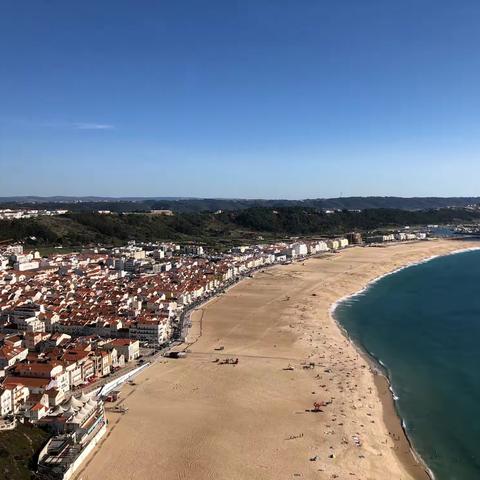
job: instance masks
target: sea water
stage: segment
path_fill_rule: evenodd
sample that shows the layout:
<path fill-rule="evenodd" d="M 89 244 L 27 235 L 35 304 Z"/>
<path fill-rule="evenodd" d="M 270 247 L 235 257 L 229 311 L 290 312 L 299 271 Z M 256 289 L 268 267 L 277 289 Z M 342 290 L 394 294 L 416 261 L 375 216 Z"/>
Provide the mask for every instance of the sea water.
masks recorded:
<path fill-rule="evenodd" d="M 401 270 L 374 283 L 361 294 L 348 298 L 337 306 L 334 316 L 356 342 L 386 367 L 396 399 L 397 411 L 404 421 L 408 435 L 417 451 L 433 472 L 437 480 L 480 480 L 480 251 L 469 251 L 438 258 Z"/>

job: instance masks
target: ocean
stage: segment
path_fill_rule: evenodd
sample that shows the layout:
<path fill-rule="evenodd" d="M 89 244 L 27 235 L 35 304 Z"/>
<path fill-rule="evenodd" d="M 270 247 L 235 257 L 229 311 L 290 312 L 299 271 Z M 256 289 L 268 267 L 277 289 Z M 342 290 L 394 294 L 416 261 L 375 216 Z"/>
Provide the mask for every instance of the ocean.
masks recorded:
<path fill-rule="evenodd" d="M 384 366 L 390 379 L 396 398 L 396 407 L 414 447 L 433 472 L 437 480 L 480 480 L 480 251 L 469 251 L 438 258 L 406 268 L 378 280 L 361 293 L 345 300 L 337 306 L 334 315 L 352 339 Z"/>

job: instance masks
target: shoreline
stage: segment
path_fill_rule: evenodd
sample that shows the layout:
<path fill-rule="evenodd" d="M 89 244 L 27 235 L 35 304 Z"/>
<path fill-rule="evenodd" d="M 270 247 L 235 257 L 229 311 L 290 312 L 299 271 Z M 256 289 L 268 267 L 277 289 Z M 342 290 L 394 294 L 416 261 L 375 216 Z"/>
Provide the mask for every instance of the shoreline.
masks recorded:
<path fill-rule="evenodd" d="M 332 314 L 332 319 L 348 341 L 365 360 L 370 366 L 373 379 L 378 397 L 380 400 L 384 409 L 383 420 L 388 429 L 395 441 L 399 442 L 400 446 L 395 452 L 399 460 L 412 475 L 417 480 L 435 480 L 435 476 L 421 456 L 416 450 L 412 440 L 409 436 L 406 427 L 404 418 L 398 413 L 396 401 L 398 397 L 395 394 L 388 371 L 388 367 L 379 359 L 366 350 L 363 346 L 352 339 L 348 332 Z M 418 471 L 419 465 L 423 471 Z M 405 447 L 407 447 L 408 452 L 405 452 Z M 410 463 L 413 459 L 414 463 Z"/>
<path fill-rule="evenodd" d="M 335 316 L 336 309 L 343 304 L 351 299 L 364 294 L 378 282 L 387 277 L 409 268 L 424 264 L 439 258 L 480 250 L 480 247 L 467 247 L 465 248 L 431 256 L 421 260 L 411 262 L 374 278 L 357 291 L 351 294 L 343 296 L 332 304 L 329 309 L 329 314 L 332 320 L 336 325 L 345 337 L 366 360 L 373 368 L 372 373 L 377 392 L 385 410 L 384 419 L 389 431 L 396 431 L 400 425 L 403 438 L 400 441 L 406 442 L 414 461 L 421 465 L 424 470 L 426 480 L 435 480 L 435 476 L 433 472 L 415 448 L 413 439 L 409 435 L 406 425 L 406 421 L 400 414 L 397 407 L 397 402 L 398 398 L 394 390 L 391 380 L 388 366 L 383 363 L 381 359 L 376 357 L 361 344 L 353 339 L 345 328 Z M 417 469 L 412 467 L 407 456 L 400 454 L 397 450 L 397 455 L 402 463 L 416 476 L 418 473 Z M 392 420 L 392 412 L 397 418 Z"/>
<path fill-rule="evenodd" d="M 329 308 L 329 313 L 336 322 L 336 320 L 333 316 L 335 309 L 341 304 L 350 299 L 361 295 L 374 285 L 376 283 L 384 278 L 397 273 L 403 270 L 419 265 L 423 264 L 442 257 L 480 250 L 480 246 L 476 247 L 472 246 L 440 254 L 436 254 L 420 260 L 413 261 L 388 272 L 381 274 L 369 281 L 362 287 L 354 293 L 348 294 L 343 296 L 331 304 Z M 463 241 L 461 240 L 449 240 L 452 241 Z M 376 248 L 374 247 L 362 247 L 365 248 Z M 438 240 L 428 240 L 434 242 Z M 343 327 L 339 324 L 342 329 Z"/>
<path fill-rule="evenodd" d="M 185 359 L 157 363 L 139 376 L 136 387 L 125 385 L 121 401 L 128 405 L 129 413 L 121 417 L 111 417 L 113 427 L 107 438 L 79 472 L 77 479 L 92 480 L 96 478 L 113 479 L 112 466 L 117 465 L 131 475 L 143 476 L 145 480 L 156 479 L 159 468 L 165 473 L 161 478 L 232 479 L 256 478 L 263 480 L 298 477 L 317 479 L 343 478 L 351 474 L 353 478 L 419 480 L 429 479 L 428 469 L 413 448 L 396 409 L 393 390 L 386 375 L 374 375 L 371 357 L 351 339 L 332 313 L 340 303 L 364 291 L 385 276 L 441 256 L 468 251 L 473 242 L 460 249 L 458 241 L 435 240 L 407 245 L 396 244 L 383 249 L 351 248 L 334 255 L 309 258 L 306 262 L 274 267 L 266 272 L 257 272 L 253 279 L 247 277 L 229 289 L 227 293 L 211 299 L 191 314 L 192 325 L 187 336 L 194 335 L 202 320 L 204 334 L 193 343 L 184 344 L 190 351 Z M 321 414 L 306 413 L 315 399 L 326 400 L 335 399 Z M 213 359 L 226 356 L 240 357 L 239 366 L 219 366 Z M 318 362 L 313 369 L 304 370 L 309 361 Z M 223 352 L 215 351 L 221 345 L 226 347 Z M 158 436 L 159 429 L 169 434 Z M 355 444 L 358 435 L 362 446 Z"/>

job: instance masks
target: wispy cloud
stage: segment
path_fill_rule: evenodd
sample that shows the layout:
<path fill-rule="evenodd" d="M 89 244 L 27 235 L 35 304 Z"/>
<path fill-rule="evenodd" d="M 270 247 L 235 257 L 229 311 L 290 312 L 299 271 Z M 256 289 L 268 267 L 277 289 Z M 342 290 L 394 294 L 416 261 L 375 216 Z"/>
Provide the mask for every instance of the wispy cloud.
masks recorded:
<path fill-rule="evenodd" d="M 86 130 L 111 130 L 115 129 L 115 126 L 111 124 L 91 122 L 82 122 L 60 121 L 41 121 L 18 117 L 6 117 L 0 115 L 0 124 L 10 125 L 14 127 L 25 128 L 48 128 L 63 129 Z"/>
<path fill-rule="evenodd" d="M 115 128 L 113 125 L 109 124 L 89 123 L 75 123 L 73 124 L 74 128 L 81 130 L 110 130 Z"/>

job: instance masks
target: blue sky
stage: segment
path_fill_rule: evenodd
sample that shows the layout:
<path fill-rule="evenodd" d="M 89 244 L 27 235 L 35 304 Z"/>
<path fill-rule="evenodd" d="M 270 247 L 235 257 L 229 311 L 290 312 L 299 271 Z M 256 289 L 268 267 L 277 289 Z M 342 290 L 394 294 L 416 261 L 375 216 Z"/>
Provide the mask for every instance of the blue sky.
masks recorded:
<path fill-rule="evenodd" d="M 204 197 L 305 198 L 356 195 L 477 195 L 480 172 L 480 1 L 404 0 L 213 0 L 139 1 L 0 0 L 0 195 L 200 196 Z"/>

